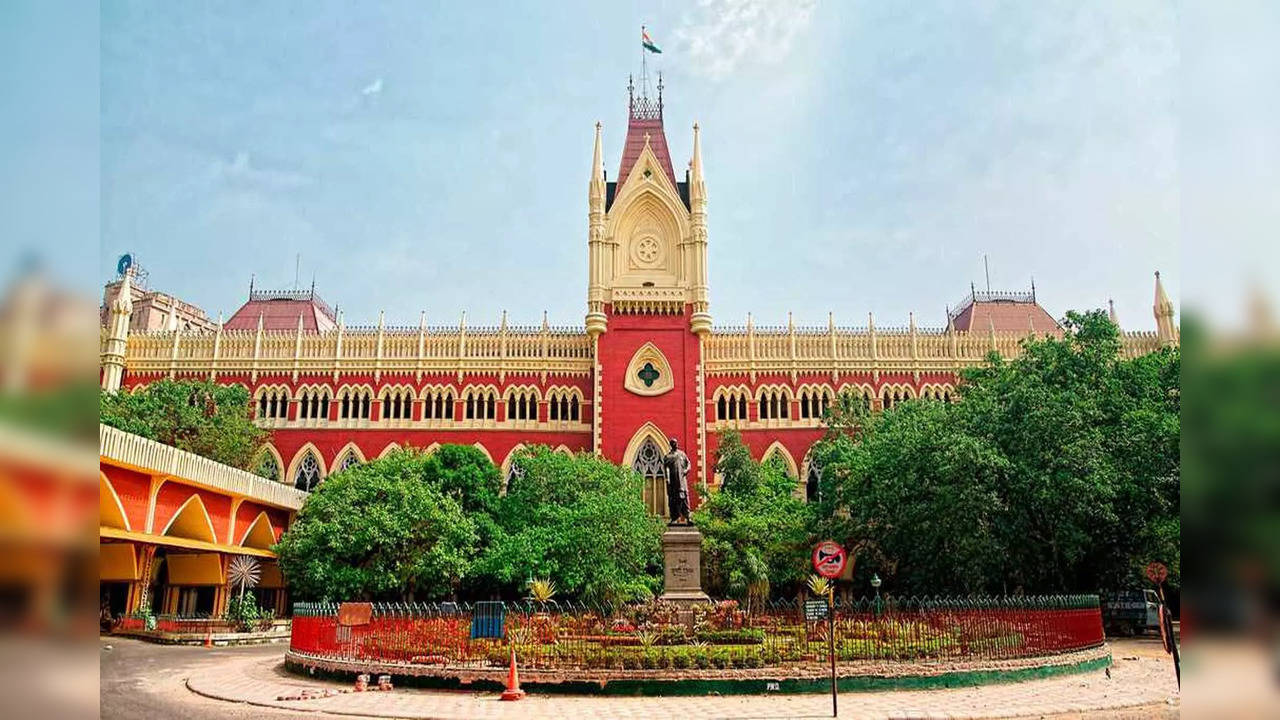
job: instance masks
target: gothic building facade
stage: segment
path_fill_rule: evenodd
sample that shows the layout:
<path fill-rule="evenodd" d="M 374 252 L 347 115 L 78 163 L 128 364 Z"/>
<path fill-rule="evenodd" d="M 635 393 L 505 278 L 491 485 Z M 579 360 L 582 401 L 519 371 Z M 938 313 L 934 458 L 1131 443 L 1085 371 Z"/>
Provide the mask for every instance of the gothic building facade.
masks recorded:
<path fill-rule="evenodd" d="M 707 198 L 698 125 L 692 128 L 692 157 L 683 175 L 677 175 L 666 143 L 661 85 L 657 98 L 631 96 L 625 144 L 616 180 L 608 180 L 597 123 L 588 192 L 587 252 L 589 271 L 585 324 L 577 327 L 515 326 L 470 326 L 464 317 L 454 326 L 401 326 L 349 327 L 312 291 L 263 292 L 251 288 L 248 302 L 227 321 L 195 329 L 176 320 L 141 332 L 130 321 L 136 299 L 129 270 L 107 287 L 102 346 L 102 384 L 109 391 L 128 391 L 162 378 L 209 379 L 248 387 L 257 423 L 273 432 L 262 452 L 262 473 L 302 489 L 314 487 L 328 474 L 400 447 L 462 443 L 477 446 L 507 473 L 522 449 L 541 444 L 568 453 L 590 452 L 635 468 L 646 477 L 645 500 L 655 513 L 666 513 L 658 460 L 674 437 L 694 461 L 690 482 L 713 482 L 718 431 L 737 428 L 757 459 L 776 457 L 797 480 L 798 493 L 820 472 L 809 460 L 809 448 L 823 435 L 822 415 L 841 393 L 855 393 L 873 412 L 916 397 L 948 403 L 956 394 L 958 372 L 995 352 L 1014 357 L 1027 336 L 1061 332 L 1058 323 L 1036 302 L 1035 293 L 970 292 L 939 327 L 878 327 L 870 315 L 863 326 L 781 327 L 719 326 L 712 320 L 707 269 Z M 1173 309 L 1156 276 L 1156 332 L 1124 332 L 1125 352 L 1136 356 L 1179 341 Z"/>

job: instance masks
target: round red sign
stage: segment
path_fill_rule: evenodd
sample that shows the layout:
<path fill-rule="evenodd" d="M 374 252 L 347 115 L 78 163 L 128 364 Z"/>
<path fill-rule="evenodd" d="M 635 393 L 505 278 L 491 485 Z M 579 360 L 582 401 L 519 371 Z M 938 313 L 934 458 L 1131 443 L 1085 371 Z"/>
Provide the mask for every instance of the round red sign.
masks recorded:
<path fill-rule="evenodd" d="M 812 559 L 815 570 L 818 574 L 829 579 L 834 579 L 842 573 L 847 561 L 847 556 L 843 547 L 833 541 L 827 540 L 818 544 L 814 549 Z"/>
<path fill-rule="evenodd" d="M 1168 573 L 1167 567 L 1162 563 L 1157 561 L 1153 561 L 1146 566 L 1146 575 L 1153 584 L 1160 585 L 1167 579 Z"/>

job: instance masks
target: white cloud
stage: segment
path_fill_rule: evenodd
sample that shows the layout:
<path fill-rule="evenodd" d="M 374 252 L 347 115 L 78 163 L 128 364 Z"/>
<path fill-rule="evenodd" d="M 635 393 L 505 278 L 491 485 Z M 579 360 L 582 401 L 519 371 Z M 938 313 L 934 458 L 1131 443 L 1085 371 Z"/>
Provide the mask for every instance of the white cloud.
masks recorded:
<path fill-rule="evenodd" d="M 213 161 L 211 168 L 212 177 L 219 181 L 234 185 L 276 189 L 291 189 L 311 184 L 312 179 L 306 175 L 288 171 L 262 168 L 253 165 L 249 152 L 242 150 L 237 152 L 232 161 L 228 162 L 220 158 Z"/>
<path fill-rule="evenodd" d="M 683 17 L 680 25 L 674 32 L 676 47 L 688 56 L 688 66 L 695 72 L 714 80 L 724 79 L 746 62 L 755 61 L 772 64 L 787 56 L 797 35 L 809 25 L 816 0 L 699 0 L 697 7 Z"/>
<path fill-rule="evenodd" d="M 377 95 L 382 91 L 383 85 L 383 79 L 379 77 L 362 89 L 361 93 L 366 96 Z"/>

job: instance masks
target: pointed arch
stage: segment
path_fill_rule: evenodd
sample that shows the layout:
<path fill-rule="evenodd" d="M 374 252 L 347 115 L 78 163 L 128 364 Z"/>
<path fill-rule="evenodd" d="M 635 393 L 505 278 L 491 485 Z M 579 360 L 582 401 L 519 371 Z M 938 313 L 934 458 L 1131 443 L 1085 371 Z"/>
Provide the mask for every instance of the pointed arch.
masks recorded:
<path fill-rule="evenodd" d="M 793 456 L 781 442 L 775 440 L 764 452 L 760 459 L 762 463 L 767 462 L 775 455 L 780 456 L 786 466 L 788 474 L 793 478 L 800 478 L 799 470 Z"/>
<path fill-rule="evenodd" d="M 520 452 L 530 449 L 523 443 L 517 443 L 507 454 L 500 467 L 504 481 L 506 478 L 514 460 Z"/>
<path fill-rule="evenodd" d="M 427 446 L 424 451 L 424 455 L 429 456 L 440 450 L 441 444 L 437 442 L 434 442 Z"/>
<path fill-rule="evenodd" d="M 258 448 L 255 454 L 254 468 L 256 472 L 261 469 L 265 461 L 269 458 L 274 461 L 278 476 L 272 479 L 281 482 L 285 482 L 287 477 L 284 473 L 286 465 L 278 450 L 268 441 Z"/>
<path fill-rule="evenodd" d="M 669 446 L 670 435 L 666 434 L 652 422 L 647 422 L 634 433 L 625 450 L 621 464 L 626 467 L 630 467 L 633 463 L 640 448 L 646 439 L 652 439 L 665 451 Z"/>
<path fill-rule="evenodd" d="M 284 480 L 284 482 L 293 485 L 296 480 L 296 476 L 298 468 L 305 459 L 308 454 L 313 455 L 318 466 L 319 476 L 318 480 L 322 480 L 329 474 L 324 459 L 323 455 L 315 445 L 311 442 L 307 442 L 295 453 L 288 467 Z"/>
<path fill-rule="evenodd" d="M 100 469 L 100 526 L 109 527 L 127 531 L 131 530 L 130 524 L 119 497 L 108 477 Z"/>
<path fill-rule="evenodd" d="M 194 493 L 179 507 L 160 535 L 178 537 L 211 543 L 217 543 L 216 533 L 210 516 L 202 500 L 198 494 Z"/>
<path fill-rule="evenodd" d="M 402 446 L 398 443 L 393 441 L 387 444 L 378 455 L 378 458 L 382 458 L 395 451 L 401 450 Z"/>
<path fill-rule="evenodd" d="M 243 534 L 238 544 L 242 546 L 265 550 L 269 550 L 276 543 L 275 529 L 266 512 L 262 511 L 256 517 Z"/>
<path fill-rule="evenodd" d="M 492 455 L 487 449 L 481 442 L 477 441 L 478 442 L 473 443 L 473 448 L 474 447 L 484 454 L 487 459 L 496 466 L 498 463 L 494 463 Z"/>
<path fill-rule="evenodd" d="M 364 464 L 367 460 L 360 448 L 353 440 L 341 448 L 335 457 L 331 466 L 334 472 L 339 472 L 354 464 Z"/>
<path fill-rule="evenodd" d="M 575 456 L 573 452 L 566 444 L 561 444 L 555 448 L 554 452 L 561 453 L 567 456 L 571 457 Z"/>
<path fill-rule="evenodd" d="M 509 487 L 512 480 L 523 474 L 515 465 L 515 461 L 519 454 L 527 452 L 530 449 L 522 443 L 518 443 L 509 451 L 500 468 L 503 494 Z"/>

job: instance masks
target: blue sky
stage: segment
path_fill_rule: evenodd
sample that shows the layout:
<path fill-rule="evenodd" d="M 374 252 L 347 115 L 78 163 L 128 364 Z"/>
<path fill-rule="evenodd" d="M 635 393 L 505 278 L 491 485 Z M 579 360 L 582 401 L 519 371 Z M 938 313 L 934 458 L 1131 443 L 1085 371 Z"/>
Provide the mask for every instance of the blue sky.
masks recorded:
<path fill-rule="evenodd" d="M 654 64 L 666 73 L 666 130 L 678 172 L 690 156 L 692 122 L 701 122 L 708 189 L 712 312 L 718 324 L 783 322 L 791 310 L 799 323 L 864 323 L 870 310 L 882 325 L 943 323 L 943 309 L 983 279 L 982 255 L 990 255 L 992 288 L 1024 289 L 1034 276 L 1041 301 L 1054 315 L 1115 300 L 1123 326 L 1151 329 L 1152 271 L 1159 268 L 1176 303 L 1181 283 L 1177 117 L 1178 19 L 1169 4 L 1156 2 L 905 3 L 712 1 L 693 3 L 465 3 L 109 3 L 101 11 L 99 284 L 110 278 L 119 252 L 134 251 L 156 287 L 228 315 L 244 300 L 251 273 L 261 287 L 292 287 L 299 252 L 302 281 L 345 310 L 349 323 L 369 323 L 384 308 L 391 323 L 414 324 L 424 308 L 431 323 L 494 322 L 504 308 L 515 323 L 582 323 L 586 282 L 586 193 L 594 122 L 602 121 L 609 177 L 615 176 L 626 123 L 626 74 L 639 71 L 639 26 L 644 23 L 665 52 Z"/>

